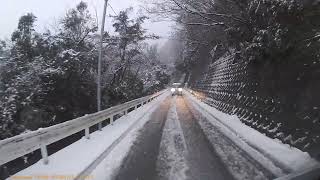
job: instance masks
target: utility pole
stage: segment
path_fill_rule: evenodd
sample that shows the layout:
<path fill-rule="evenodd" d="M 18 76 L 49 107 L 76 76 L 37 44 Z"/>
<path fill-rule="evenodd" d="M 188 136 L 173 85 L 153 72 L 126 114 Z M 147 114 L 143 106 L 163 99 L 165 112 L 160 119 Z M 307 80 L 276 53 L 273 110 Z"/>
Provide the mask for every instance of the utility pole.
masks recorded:
<path fill-rule="evenodd" d="M 98 68 L 97 85 L 97 111 L 101 111 L 101 68 L 103 52 L 103 41 L 104 29 L 105 23 L 106 13 L 108 2 L 108 0 L 105 0 L 104 5 L 102 20 L 101 26 L 100 41 L 99 57 L 98 62 Z M 101 121 L 98 126 L 100 131 L 102 127 Z"/>
<path fill-rule="evenodd" d="M 108 0 L 105 0 L 103 12 L 101 27 L 100 37 L 100 41 L 99 46 L 100 46 L 99 51 L 98 68 L 97 86 L 97 110 L 100 111 L 101 111 L 101 68 L 103 52 L 103 40 L 104 30 L 105 22 L 106 12 L 107 8 Z"/>

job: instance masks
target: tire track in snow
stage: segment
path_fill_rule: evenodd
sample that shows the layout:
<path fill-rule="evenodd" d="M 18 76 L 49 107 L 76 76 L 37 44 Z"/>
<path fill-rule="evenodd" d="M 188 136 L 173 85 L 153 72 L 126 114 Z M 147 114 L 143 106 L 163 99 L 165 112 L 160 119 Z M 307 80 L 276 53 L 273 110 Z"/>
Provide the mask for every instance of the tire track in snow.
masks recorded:
<path fill-rule="evenodd" d="M 160 144 L 160 149 L 157 162 L 157 170 L 158 174 L 156 179 L 167 180 L 186 180 L 187 176 L 186 174 L 189 169 L 185 156 L 187 153 L 187 148 L 183 133 L 178 117 L 176 107 L 176 97 L 171 102 L 170 109 L 169 109 L 166 122 L 164 126 L 161 143 Z"/>
<path fill-rule="evenodd" d="M 225 164 L 229 171 L 234 177 L 235 179 L 242 180 L 252 180 L 250 179 L 259 180 L 273 179 L 276 177 L 271 173 L 265 169 L 257 162 L 253 159 L 245 152 L 239 147 L 230 140 L 226 135 L 222 133 L 220 128 L 216 127 L 207 120 L 205 116 L 201 114 L 198 110 L 194 108 L 191 101 L 186 100 L 189 107 L 193 114 L 198 120 L 200 126 L 218 155 L 222 160 Z"/>
<path fill-rule="evenodd" d="M 215 179 L 234 180 L 234 179 L 221 160 L 219 156 L 213 148 L 205 134 L 201 128 L 198 123 L 198 119 L 194 117 L 187 105 L 185 101 L 183 95 L 182 97 L 178 97 L 176 102 L 177 106 L 177 112 L 179 119 L 184 135 L 188 149 L 188 153 L 186 157 L 190 171 L 188 173 L 188 179 L 210 180 Z"/>

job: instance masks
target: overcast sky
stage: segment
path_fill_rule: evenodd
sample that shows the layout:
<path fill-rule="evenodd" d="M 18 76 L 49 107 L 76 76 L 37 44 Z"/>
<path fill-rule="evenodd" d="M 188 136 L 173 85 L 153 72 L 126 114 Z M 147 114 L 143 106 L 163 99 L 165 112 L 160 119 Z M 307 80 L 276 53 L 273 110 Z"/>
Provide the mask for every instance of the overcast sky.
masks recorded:
<path fill-rule="evenodd" d="M 81 0 L 1 0 L 0 23 L 0 38 L 6 38 L 10 37 L 11 33 L 17 28 L 17 24 L 20 17 L 28 12 L 32 12 L 37 17 L 36 28 L 37 30 L 42 31 L 46 28 L 49 28 L 56 22 L 65 14 L 67 10 L 76 6 Z M 154 33 L 158 35 L 167 37 L 170 35 L 171 27 L 170 29 L 171 24 L 167 22 L 158 22 L 156 23 L 148 22 L 144 25 L 149 31 L 150 33 Z M 133 7 L 137 12 L 142 3 L 137 0 L 109 0 L 109 4 L 112 6 L 116 13 L 120 12 L 119 11 L 129 7 Z M 82 0 L 87 3 L 90 11 L 95 18 L 95 10 L 96 8 L 99 18 L 99 23 L 100 25 L 103 8 L 104 0 Z M 113 27 L 112 29 L 110 18 L 107 18 L 107 23 L 105 29 L 108 31 L 112 31 Z M 114 13 L 109 6 L 107 10 L 107 15 L 114 15 Z M 166 40 L 163 39 L 157 42 L 161 44 Z"/>

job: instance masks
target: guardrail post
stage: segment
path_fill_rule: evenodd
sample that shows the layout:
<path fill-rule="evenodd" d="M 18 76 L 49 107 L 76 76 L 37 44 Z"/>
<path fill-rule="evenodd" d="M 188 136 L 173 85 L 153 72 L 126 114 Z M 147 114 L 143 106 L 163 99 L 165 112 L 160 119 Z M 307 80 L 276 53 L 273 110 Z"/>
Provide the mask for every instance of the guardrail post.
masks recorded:
<path fill-rule="evenodd" d="M 41 153 L 43 161 L 44 164 L 48 164 L 49 160 L 48 158 L 48 154 L 46 145 L 41 145 L 41 149 L 40 147 L 41 151 Z"/>
<path fill-rule="evenodd" d="M 89 127 L 87 128 L 85 128 L 85 137 L 88 139 L 90 139 L 90 134 Z"/>
<path fill-rule="evenodd" d="M 114 117 L 113 114 L 110 118 L 110 124 L 113 125 L 113 123 L 114 119 L 112 118 Z"/>
<path fill-rule="evenodd" d="M 102 131 L 102 122 L 100 122 L 99 121 L 98 126 L 99 131 Z"/>

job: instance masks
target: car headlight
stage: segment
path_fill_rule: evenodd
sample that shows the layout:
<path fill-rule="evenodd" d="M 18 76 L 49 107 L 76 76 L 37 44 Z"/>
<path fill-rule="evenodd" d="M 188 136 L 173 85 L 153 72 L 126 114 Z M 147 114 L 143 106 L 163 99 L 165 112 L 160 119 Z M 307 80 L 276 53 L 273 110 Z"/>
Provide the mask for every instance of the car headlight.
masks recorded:
<path fill-rule="evenodd" d="M 182 88 L 178 88 L 178 91 L 181 92 L 182 90 Z"/>
<path fill-rule="evenodd" d="M 175 92 L 175 88 L 171 88 L 171 92 Z"/>

